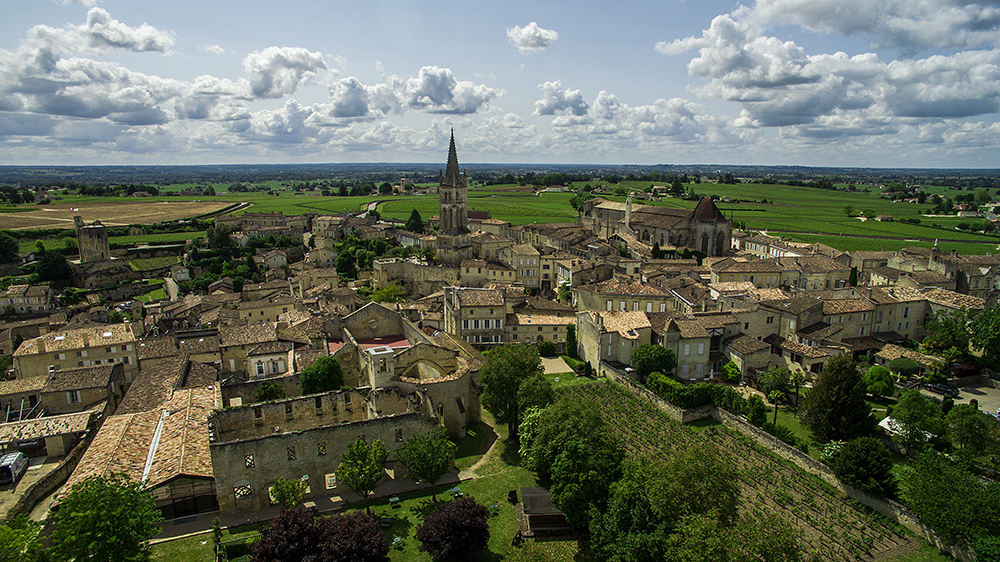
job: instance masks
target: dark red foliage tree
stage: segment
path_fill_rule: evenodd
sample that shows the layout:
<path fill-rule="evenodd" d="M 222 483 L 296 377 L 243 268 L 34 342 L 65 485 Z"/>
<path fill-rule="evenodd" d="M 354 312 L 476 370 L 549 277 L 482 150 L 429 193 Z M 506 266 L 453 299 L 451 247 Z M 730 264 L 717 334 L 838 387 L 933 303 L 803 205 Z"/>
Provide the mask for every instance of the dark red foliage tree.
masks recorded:
<path fill-rule="evenodd" d="M 436 512 L 426 517 L 424 524 L 418 528 L 416 538 L 422 543 L 419 550 L 429 552 L 435 561 L 470 561 L 478 559 L 480 553 L 487 545 L 489 537 L 488 510 L 469 496 L 449 503 Z"/>
<path fill-rule="evenodd" d="M 320 529 L 321 541 L 328 555 L 324 560 L 335 562 L 388 562 L 389 543 L 375 519 L 364 511 L 356 511 L 349 514 L 338 514 L 324 519 Z"/>
<path fill-rule="evenodd" d="M 389 544 L 375 520 L 364 512 L 357 512 L 316 519 L 313 514 L 303 507 L 283 510 L 269 525 L 261 529 L 261 538 L 253 547 L 253 562 L 388 562 Z"/>

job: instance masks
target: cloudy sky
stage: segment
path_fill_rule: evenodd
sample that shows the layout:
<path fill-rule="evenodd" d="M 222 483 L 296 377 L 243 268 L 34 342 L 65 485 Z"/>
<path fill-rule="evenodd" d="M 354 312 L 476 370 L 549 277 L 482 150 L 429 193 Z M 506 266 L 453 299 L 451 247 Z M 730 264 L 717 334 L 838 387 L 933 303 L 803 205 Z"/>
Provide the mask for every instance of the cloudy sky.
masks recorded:
<path fill-rule="evenodd" d="M 462 162 L 732 164 L 1000 168 L 1000 0 L 759 0 L 742 4 L 710 0 L 538 1 L 310 0 L 266 1 L 2 0 L 0 12 L 0 165 L 354 162 L 437 162 L 445 159 L 448 130 L 454 126 Z"/>

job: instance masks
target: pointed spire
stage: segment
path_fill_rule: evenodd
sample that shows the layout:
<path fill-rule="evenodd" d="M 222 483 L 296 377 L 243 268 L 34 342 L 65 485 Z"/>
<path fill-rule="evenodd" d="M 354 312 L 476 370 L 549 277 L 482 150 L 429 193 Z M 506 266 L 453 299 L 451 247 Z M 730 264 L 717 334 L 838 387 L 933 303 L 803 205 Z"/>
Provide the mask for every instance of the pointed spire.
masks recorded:
<path fill-rule="evenodd" d="M 454 136 L 454 131 L 452 127 L 448 161 L 445 176 L 445 181 L 450 185 L 455 186 L 459 185 L 460 179 L 460 172 L 457 157 L 457 153 Z"/>

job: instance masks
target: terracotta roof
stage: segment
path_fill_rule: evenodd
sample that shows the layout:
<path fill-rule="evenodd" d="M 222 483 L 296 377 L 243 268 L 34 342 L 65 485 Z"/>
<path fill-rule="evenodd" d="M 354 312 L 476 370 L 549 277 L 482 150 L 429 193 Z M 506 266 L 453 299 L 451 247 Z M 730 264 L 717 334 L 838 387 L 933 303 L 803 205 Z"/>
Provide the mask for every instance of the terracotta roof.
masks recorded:
<path fill-rule="evenodd" d="M 0 396 L 4 396 L 36 392 L 40 391 L 45 385 L 48 377 L 42 376 L 19 378 L 6 381 L 0 381 Z"/>
<path fill-rule="evenodd" d="M 228 325 L 220 327 L 219 332 L 222 347 L 230 347 L 238 345 L 251 345 L 258 344 L 270 341 L 277 341 L 277 337 L 274 323 L 265 322 L 251 325 Z"/>
<path fill-rule="evenodd" d="M 660 287 L 643 283 L 639 281 L 634 281 L 628 282 L 617 280 L 613 280 L 595 285 L 598 293 L 604 295 L 639 296 L 668 296 L 670 292 Z"/>
<path fill-rule="evenodd" d="M 833 300 L 823 300 L 823 315 L 845 314 L 872 311 L 874 309 L 872 305 L 861 299 L 837 299 Z"/>
<path fill-rule="evenodd" d="M 132 481 L 140 482 L 146 474 L 145 484 L 149 487 L 156 487 L 178 476 L 212 478 L 213 474 L 209 446 L 208 416 L 221 404 L 217 387 L 178 390 L 169 402 L 154 410 L 111 416 L 105 422 L 56 499 L 61 500 L 74 484 L 90 476 L 124 472 Z M 159 426 L 159 441 L 153 440 Z M 146 471 L 147 459 L 151 461 Z"/>
<path fill-rule="evenodd" d="M 506 321 L 506 325 L 537 326 L 564 326 L 575 321 L 574 317 L 553 315 L 527 314 L 507 314 Z"/>
<path fill-rule="evenodd" d="M 274 306 L 289 305 L 294 303 L 295 299 L 291 296 L 283 295 L 274 298 L 243 302 L 239 303 L 238 308 L 242 310 L 244 309 L 263 308 Z"/>
<path fill-rule="evenodd" d="M 681 338 L 685 339 L 694 338 L 709 338 L 710 335 L 705 328 L 698 322 L 691 319 L 681 318 L 670 320 L 667 325 L 667 330 L 680 332 Z"/>
<path fill-rule="evenodd" d="M 106 364 L 73 369 L 57 370 L 49 374 L 43 392 L 51 392 L 108 387 L 114 366 Z"/>
<path fill-rule="evenodd" d="M 293 344 L 286 342 L 279 342 L 267 342 L 253 347 L 248 350 L 247 356 L 257 356 L 266 355 L 285 354 L 292 350 Z"/>
<path fill-rule="evenodd" d="M 797 331 L 797 334 L 803 337 L 816 341 L 820 341 L 830 337 L 842 331 L 844 326 L 840 325 L 831 325 L 825 322 L 818 322 Z"/>
<path fill-rule="evenodd" d="M 821 350 L 798 343 L 791 340 L 785 339 L 780 345 L 781 348 L 806 357 L 816 359 L 816 358 L 829 357 L 829 354 Z"/>
<path fill-rule="evenodd" d="M 174 389 L 181 385 L 187 364 L 187 360 L 181 356 L 159 360 L 144 362 L 140 370 L 116 411 L 119 414 L 124 414 L 147 411 L 160 407 L 171 399 Z"/>
<path fill-rule="evenodd" d="M 943 359 L 939 357 L 927 355 L 899 346 L 892 344 L 887 344 L 875 355 L 887 362 L 903 357 L 913 360 L 925 367 L 932 368 L 939 363 L 944 363 Z"/>
<path fill-rule="evenodd" d="M 599 317 L 603 322 L 604 332 L 618 332 L 623 338 L 632 339 L 638 339 L 638 330 L 644 328 L 652 328 L 649 320 L 645 313 L 640 311 L 588 311 L 591 315 L 596 323 Z"/>
<path fill-rule="evenodd" d="M 35 355 L 41 353 L 54 353 L 78 349 L 135 342 L 136 339 L 131 328 L 131 324 L 107 324 L 71 330 L 50 333 L 23 342 L 19 348 L 14 352 L 15 356 Z M 44 350 L 40 350 L 39 344 L 44 342 Z"/>
<path fill-rule="evenodd" d="M 762 341 L 746 335 L 740 334 L 724 340 L 724 346 L 734 350 L 742 355 L 746 355 L 769 349 L 770 346 Z"/>
<path fill-rule="evenodd" d="M 38 418 L 16 422 L 0 424 L 0 443 L 11 443 L 82 432 L 87 429 L 93 416 L 97 415 L 97 411 L 89 410 L 82 412 Z"/>
<path fill-rule="evenodd" d="M 503 295 L 501 291 L 496 289 L 485 289 L 457 288 L 456 293 L 462 306 L 493 306 L 502 307 L 504 303 Z"/>
<path fill-rule="evenodd" d="M 962 294 L 956 292 L 938 288 L 927 291 L 923 293 L 924 297 L 930 302 L 954 308 L 966 308 L 972 310 L 981 310 L 985 308 L 985 299 Z"/>
<path fill-rule="evenodd" d="M 754 293 L 756 289 L 755 283 L 747 282 L 737 282 L 725 282 L 711 283 L 707 286 L 724 294 L 741 293 Z"/>

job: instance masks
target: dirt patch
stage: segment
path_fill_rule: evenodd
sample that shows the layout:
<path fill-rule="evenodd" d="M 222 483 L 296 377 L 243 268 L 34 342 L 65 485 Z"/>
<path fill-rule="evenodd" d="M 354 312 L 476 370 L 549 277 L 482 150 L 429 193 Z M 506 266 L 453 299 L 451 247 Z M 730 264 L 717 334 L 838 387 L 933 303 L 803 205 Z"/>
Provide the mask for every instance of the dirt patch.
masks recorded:
<path fill-rule="evenodd" d="M 552 374 L 572 372 L 572 369 L 560 357 L 550 358 L 541 357 L 541 363 L 545 374 Z"/>
<path fill-rule="evenodd" d="M 14 230 L 21 230 L 47 228 L 73 228 L 74 215 L 79 214 L 88 223 L 98 220 L 108 226 L 123 226 L 133 224 L 153 224 L 192 217 L 219 210 L 231 204 L 226 202 L 156 201 L 127 200 L 122 202 L 84 204 L 78 205 L 62 204 L 48 205 L 35 211 L 1 214 L 5 229 Z"/>

